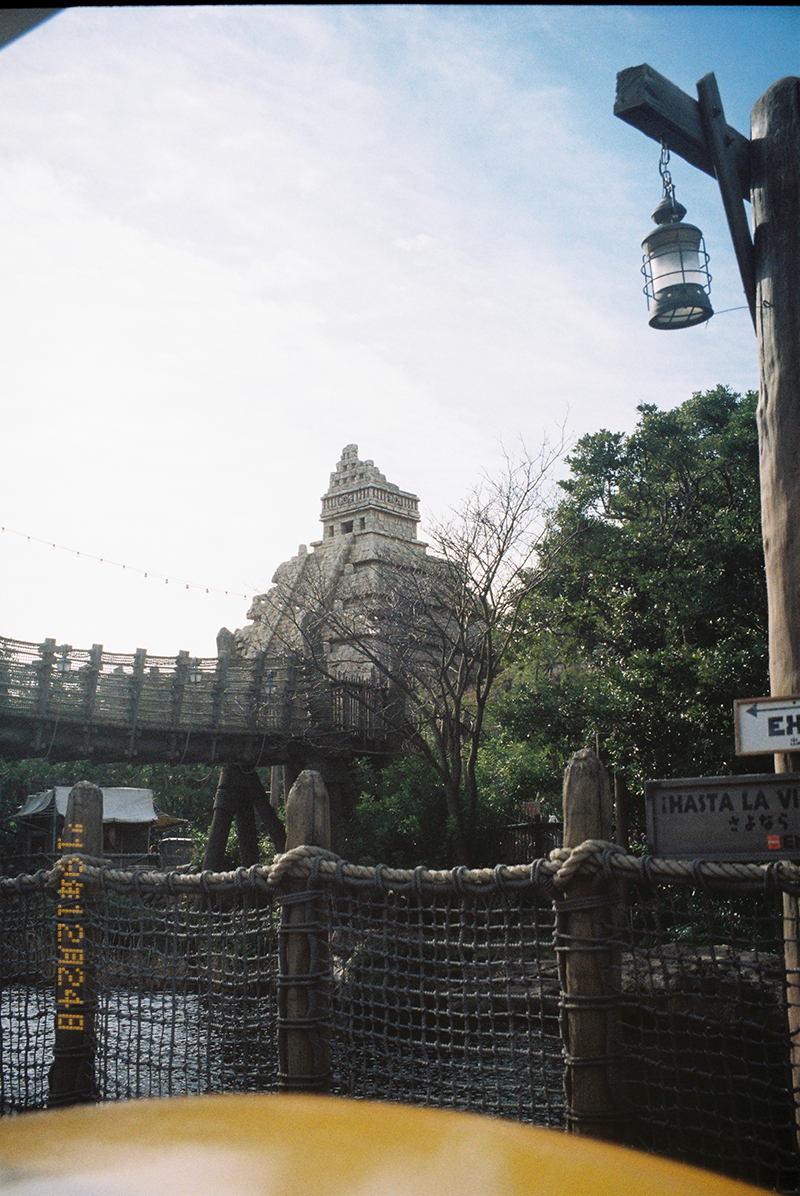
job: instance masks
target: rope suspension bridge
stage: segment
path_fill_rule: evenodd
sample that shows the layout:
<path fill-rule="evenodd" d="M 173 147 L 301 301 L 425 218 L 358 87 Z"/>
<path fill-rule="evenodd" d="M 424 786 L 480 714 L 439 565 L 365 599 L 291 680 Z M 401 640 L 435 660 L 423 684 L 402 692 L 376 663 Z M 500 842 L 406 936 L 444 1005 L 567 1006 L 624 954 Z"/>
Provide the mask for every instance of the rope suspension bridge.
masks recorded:
<path fill-rule="evenodd" d="M 385 743 L 386 689 L 358 682 L 330 682 L 295 655 L 258 655 L 249 660 L 224 652 L 213 658 L 199 658 L 182 651 L 175 657 L 150 656 L 143 648 L 130 655 L 107 652 L 99 644 L 86 651 L 48 639 L 41 645 L 0 637 L 0 757 L 7 759 L 43 757 L 53 760 L 135 761 L 141 763 L 236 763 L 250 765 L 287 762 L 295 752 L 310 748 L 332 754 L 381 749 Z"/>

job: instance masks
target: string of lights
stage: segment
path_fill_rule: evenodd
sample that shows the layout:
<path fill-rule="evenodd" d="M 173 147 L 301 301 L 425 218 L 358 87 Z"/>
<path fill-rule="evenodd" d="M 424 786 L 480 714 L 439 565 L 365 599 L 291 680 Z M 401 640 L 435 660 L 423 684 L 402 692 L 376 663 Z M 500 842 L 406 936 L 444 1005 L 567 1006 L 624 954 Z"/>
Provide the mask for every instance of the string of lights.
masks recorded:
<path fill-rule="evenodd" d="M 248 600 L 253 595 L 195 582 L 173 576 L 169 576 L 89 553 L 31 535 L 6 526 L 1 526 L 0 533 L 18 537 L 24 540 L 72 555 L 83 560 L 91 560 L 148 579 L 160 581 L 182 587 L 186 590 L 195 590 L 209 594 L 216 594 Z"/>

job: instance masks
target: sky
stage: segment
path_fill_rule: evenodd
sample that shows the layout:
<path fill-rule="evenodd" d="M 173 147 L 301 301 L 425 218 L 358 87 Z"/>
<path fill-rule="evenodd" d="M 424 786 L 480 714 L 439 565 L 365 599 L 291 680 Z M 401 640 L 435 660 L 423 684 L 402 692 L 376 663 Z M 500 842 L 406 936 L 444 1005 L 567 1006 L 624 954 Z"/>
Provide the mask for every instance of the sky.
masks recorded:
<path fill-rule="evenodd" d="M 645 61 L 693 96 L 698 78 L 715 71 L 729 123 L 748 135 L 751 105 L 779 77 L 800 73 L 800 16 L 791 6 L 496 6 L 491 5 L 71 7 L 0 51 L 0 332 L 3 378 L 0 486 L 0 636 L 121 652 L 214 654 L 217 629 L 243 627 L 252 595 L 266 591 L 277 566 L 320 535 L 320 498 L 345 444 L 353 443 L 396 484 L 419 495 L 423 519 L 445 516 L 504 452 L 565 434 L 569 442 L 601 428 L 630 432 L 641 402 L 668 409 L 721 382 L 740 392 L 758 387 L 757 351 L 715 181 L 673 156 L 676 195 L 704 233 L 711 260 L 713 319 L 705 326 L 669 333 L 649 329 L 640 273 L 641 243 L 661 194 L 657 144 L 613 116 L 616 71 Z"/>

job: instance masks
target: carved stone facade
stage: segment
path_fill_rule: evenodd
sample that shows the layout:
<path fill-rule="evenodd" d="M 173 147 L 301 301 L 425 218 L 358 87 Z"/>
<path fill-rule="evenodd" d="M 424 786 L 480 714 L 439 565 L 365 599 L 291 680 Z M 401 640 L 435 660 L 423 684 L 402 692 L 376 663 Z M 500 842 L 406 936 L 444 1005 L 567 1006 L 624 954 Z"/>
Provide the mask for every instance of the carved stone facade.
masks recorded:
<path fill-rule="evenodd" d="M 362 550 L 373 544 L 375 535 L 388 541 L 399 540 L 407 543 L 416 541 L 416 525 L 419 521 L 417 496 L 399 489 L 397 485 L 388 482 L 384 474 L 379 471 L 371 460 L 361 461 L 358 457 L 358 445 L 350 444 L 343 449 L 342 456 L 330 478 L 329 489 L 322 499 L 323 540 L 312 545 L 315 549 L 332 547 L 332 542 L 351 535 Z"/>
<path fill-rule="evenodd" d="M 323 633 L 325 665 L 334 675 L 354 681 L 374 682 L 374 669 L 343 635 L 341 628 L 358 609 L 367 609 L 371 600 L 385 591 L 388 571 L 400 569 L 411 573 L 428 568 L 426 545 L 417 540 L 418 497 L 389 482 L 371 460 L 359 460 L 357 444 L 346 445 L 321 503 L 322 538 L 309 546 L 301 545 L 297 556 L 281 564 L 274 575 L 272 589 L 254 599 L 247 616 L 250 622 L 233 634 L 235 653 L 250 659 L 263 652 L 276 657 L 293 651 L 308 651 L 301 629 L 304 612 L 320 604 L 340 617 L 331 618 L 331 631 Z"/>

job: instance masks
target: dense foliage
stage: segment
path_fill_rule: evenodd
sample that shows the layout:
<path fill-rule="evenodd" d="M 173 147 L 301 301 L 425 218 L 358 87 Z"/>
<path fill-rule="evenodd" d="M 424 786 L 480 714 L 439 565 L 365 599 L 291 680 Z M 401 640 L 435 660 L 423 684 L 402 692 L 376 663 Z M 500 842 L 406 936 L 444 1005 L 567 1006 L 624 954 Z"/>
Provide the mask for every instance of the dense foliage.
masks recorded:
<path fill-rule="evenodd" d="M 637 787 L 648 777 L 713 775 L 754 770 L 761 762 L 734 757 L 732 700 L 768 692 L 766 598 L 759 511 L 756 394 L 739 396 L 721 385 L 666 413 L 643 404 L 638 425 L 630 436 L 603 430 L 581 439 L 568 460 L 572 475 L 561 484 L 565 496 L 552 513 L 539 560 L 545 579 L 528 600 L 525 628 L 516 645 L 512 682 L 497 713 L 502 730 L 489 755 L 511 748 L 512 784 L 557 791 L 560 771 L 571 752 L 600 736 L 605 757 Z"/>
<path fill-rule="evenodd" d="M 448 815 L 440 778 L 426 760 L 412 757 L 398 760 L 378 770 L 367 761 L 358 761 L 354 766 L 355 789 L 361 797 L 346 824 L 343 852 L 348 859 L 367 864 L 388 863 L 397 867 L 414 867 L 421 864 L 434 868 L 447 866 L 453 856 L 454 826 Z M 503 830 L 512 817 L 512 802 L 499 787 L 482 787 L 478 796 L 472 854 L 473 866 L 493 865 L 503 857 Z"/>

